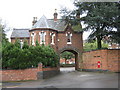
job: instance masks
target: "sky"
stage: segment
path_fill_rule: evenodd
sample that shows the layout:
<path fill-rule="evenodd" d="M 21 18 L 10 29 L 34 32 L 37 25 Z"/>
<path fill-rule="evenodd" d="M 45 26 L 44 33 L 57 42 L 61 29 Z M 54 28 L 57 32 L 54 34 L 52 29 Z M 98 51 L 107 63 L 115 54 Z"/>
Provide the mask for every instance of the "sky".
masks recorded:
<path fill-rule="evenodd" d="M 73 1 L 75 0 L 0 0 L 0 18 L 6 23 L 7 27 L 12 28 L 10 29 L 15 28 L 30 28 L 32 27 L 32 23 L 33 17 L 37 17 L 38 19 L 42 16 L 44 15 L 49 19 L 53 19 L 53 14 L 55 11 L 56 8 L 58 13 L 58 18 L 60 18 L 60 14 L 59 13 L 61 8 L 67 7 L 68 9 L 73 10 L 75 8 L 73 4 Z M 86 39 L 88 35 L 88 33 L 84 33 L 83 35 L 83 39 Z M 11 31 L 7 32 L 7 37 L 10 37 L 12 30 L 9 30 Z"/>

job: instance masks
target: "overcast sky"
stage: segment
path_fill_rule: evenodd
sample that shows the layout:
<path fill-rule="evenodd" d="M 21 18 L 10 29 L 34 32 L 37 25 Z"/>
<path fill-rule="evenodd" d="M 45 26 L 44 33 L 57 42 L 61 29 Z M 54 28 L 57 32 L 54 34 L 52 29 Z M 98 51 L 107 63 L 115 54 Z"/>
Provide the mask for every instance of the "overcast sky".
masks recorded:
<path fill-rule="evenodd" d="M 53 18 L 53 14 L 55 11 L 56 8 L 58 13 L 59 13 L 61 8 L 64 7 L 66 7 L 72 10 L 73 9 L 75 8 L 73 4 L 73 1 L 75 0 L 0 0 L 0 18 L 4 21 L 5 21 L 8 27 L 13 28 L 30 28 L 32 27 L 32 23 L 33 17 L 38 17 L 38 19 L 43 15 L 45 15 L 48 19 L 52 19 Z M 84 39 L 86 39 L 87 34 L 85 32 Z M 11 33 L 9 31 L 8 36 L 9 38 L 11 34 Z M 60 15 L 58 15 L 58 18 L 60 18 Z"/>

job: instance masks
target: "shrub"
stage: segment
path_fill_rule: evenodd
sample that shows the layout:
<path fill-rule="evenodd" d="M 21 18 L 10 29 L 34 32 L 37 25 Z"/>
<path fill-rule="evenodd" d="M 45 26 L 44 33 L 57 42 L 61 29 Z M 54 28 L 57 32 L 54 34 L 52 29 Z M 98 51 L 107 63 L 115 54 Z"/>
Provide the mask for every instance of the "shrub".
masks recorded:
<path fill-rule="evenodd" d="M 39 62 L 41 62 L 42 63 L 44 67 L 55 67 L 57 66 L 59 62 L 59 58 L 58 56 L 53 49 L 48 46 L 28 46 L 26 43 L 24 44 L 22 49 L 21 49 L 18 41 L 14 44 L 12 44 L 10 43 L 4 47 L 3 46 L 2 54 L 3 52 L 2 57 L 3 57 L 2 60 L 2 68 L 5 69 L 24 69 L 33 67 L 37 67 Z"/>

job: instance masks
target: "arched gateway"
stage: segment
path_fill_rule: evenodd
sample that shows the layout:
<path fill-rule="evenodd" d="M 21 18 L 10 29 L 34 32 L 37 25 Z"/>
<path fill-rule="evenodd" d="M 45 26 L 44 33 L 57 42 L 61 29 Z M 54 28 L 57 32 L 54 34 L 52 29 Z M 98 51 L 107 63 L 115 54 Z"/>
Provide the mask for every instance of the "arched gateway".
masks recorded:
<path fill-rule="evenodd" d="M 79 63 L 81 59 L 82 56 L 81 55 L 83 51 L 83 43 L 82 36 L 83 32 L 81 31 L 79 30 L 81 30 L 81 26 L 79 25 L 72 27 L 71 25 L 67 25 L 64 23 L 66 22 L 61 19 L 57 19 L 57 15 L 58 15 L 55 11 L 54 15 L 54 19 L 48 19 L 44 16 L 42 16 L 37 22 L 37 18 L 35 16 L 33 21 L 33 23 L 32 21 L 33 25 L 31 29 L 14 29 L 11 36 L 11 42 L 14 43 L 16 38 L 21 39 L 19 40 L 24 41 L 26 39 L 30 45 L 34 45 L 35 47 L 35 42 L 38 41 L 42 46 L 42 44 L 47 45 L 49 45 L 59 54 L 65 51 L 67 51 L 71 52 L 75 54 L 75 61 L 76 63 L 75 68 L 77 71 L 80 67 Z"/>
<path fill-rule="evenodd" d="M 80 64 L 79 66 L 81 58 L 81 54 L 82 52 L 78 49 L 72 46 L 66 46 L 58 50 L 58 54 L 60 55 L 62 53 L 66 51 L 73 53 L 75 56 L 75 70 L 79 70 L 80 68 Z"/>

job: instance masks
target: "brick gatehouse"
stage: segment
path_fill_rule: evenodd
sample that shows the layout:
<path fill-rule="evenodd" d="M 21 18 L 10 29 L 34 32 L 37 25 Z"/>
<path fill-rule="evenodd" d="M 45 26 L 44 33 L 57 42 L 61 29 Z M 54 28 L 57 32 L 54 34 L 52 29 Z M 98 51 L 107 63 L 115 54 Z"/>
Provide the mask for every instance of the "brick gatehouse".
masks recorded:
<path fill-rule="evenodd" d="M 57 19 L 58 14 L 57 13 L 56 11 L 53 15 L 55 17 L 52 19 L 48 19 L 43 15 L 38 21 L 36 16 L 35 18 L 34 16 L 33 20 L 32 24 L 33 24 L 31 29 L 14 29 L 11 36 L 11 42 L 14 43 L 16 39 L 20 39 L 21 43 L 25 41 L 23 40 L 28 40 L 26 41 L 30 44 L 28 45 L 34 45 L 34 47 L 37 40 L 39 43 L 40 44 L 49 45 L 60 55 L 62 52 L 67 51 L 71 52 L 75 54 L 75 68 L 77 71 L 80 67 L 80 61 L 82 57 L 83 47 L 83 41 L 82 37 L 83 33 L 82 30 L 81 25 L 77 25 L 74 27 L 73 27 L 69 24 L 65 24 L 65 21 L 61 19 Z M 75 17 L 77 18 L 81 18 L 79 16 Z"/>

